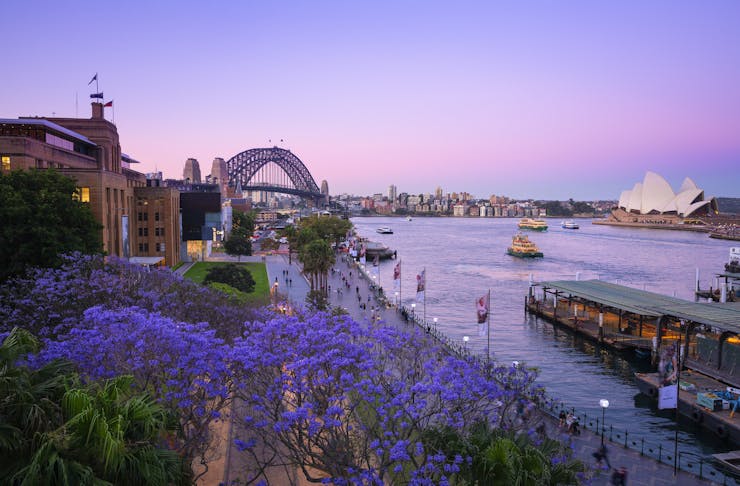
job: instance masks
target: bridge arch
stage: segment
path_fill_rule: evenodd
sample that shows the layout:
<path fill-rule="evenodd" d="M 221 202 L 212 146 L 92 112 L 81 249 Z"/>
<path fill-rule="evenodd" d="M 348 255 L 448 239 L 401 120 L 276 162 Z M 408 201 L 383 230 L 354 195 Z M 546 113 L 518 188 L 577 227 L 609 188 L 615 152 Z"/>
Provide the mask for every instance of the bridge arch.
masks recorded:
<path fill-rule="evenodd" d="M 296 195 L 306 198 L 317 200 L 323 198 L 319 188 L 309 171 L 300 159 L 290 151 L 275 146 L 271 148 L 255 148 L 244 151 L 232 157 L 226 162 L 228 175 L 228 185 L 235 188 L 240 186 L 244 190 L 278 192 Z M 287 182 L 281 179 L 267 170 L 270 164 L 273 164 L 281 169 L 287 177 Z M 259 173 L 261 176 L 258 181 L 256 177 Z"/>

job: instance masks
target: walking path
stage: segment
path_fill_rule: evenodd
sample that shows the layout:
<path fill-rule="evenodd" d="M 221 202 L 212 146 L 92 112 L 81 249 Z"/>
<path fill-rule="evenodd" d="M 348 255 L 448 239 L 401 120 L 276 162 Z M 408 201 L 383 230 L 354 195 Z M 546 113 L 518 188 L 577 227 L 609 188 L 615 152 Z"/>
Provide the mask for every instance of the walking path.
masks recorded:
<path fill-rule="evenodd" d="M 331 306 L 344 308 L 356 322 L 369 324 L 374 315 L 387 324 L 406 329 L 410 326 L 395 307 L 388 307 L 378 290 L 348 257 L 340 255 L 329 277 L 329 302 Z M 613 468 L 625 467 L 627 474 L 627 484 L 645 486 L 678 485 L 704 485 L 719 484 L 682 471 L 674 476 L 673 467 L 655 460 L 607 439 L 608 457 Z M 575 458 L 580 459 L 587 467 L 588 484 L 596 486 L 611 484 L 612 471 L 597 467 L 593 454 L 600 448 L 601 436 L 585 428 L 579 436 L 572 436 L 561 430 L 555 418 L 543 413 L 542 419 L 546 425 L 547 435 L 571 443 Z M 281 294 L 287 295 L 290 301 L 297 306 L 303 305 L 310 287 L 306 279 L 302 276 L 297 261 L 289 263 L 286 255 L 272 255 L 264 258 L 270 283 L 277 279 Z M 225 480 L 238 478 L 238 467 L 231 454 L 227 454 Z M 343 273 L 347 281 L 341 280 Z M 285 288 L 286 277 L 289 283 Z"/>

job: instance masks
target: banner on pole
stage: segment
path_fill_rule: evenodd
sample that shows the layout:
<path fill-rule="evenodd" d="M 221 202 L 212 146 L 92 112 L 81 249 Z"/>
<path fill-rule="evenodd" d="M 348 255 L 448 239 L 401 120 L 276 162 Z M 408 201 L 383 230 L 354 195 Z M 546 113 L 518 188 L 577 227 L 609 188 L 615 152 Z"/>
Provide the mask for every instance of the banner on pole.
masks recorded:
<path fill-rule="evenodd" d="M 425 302 L 425 269 L 419 274 L 417 274 L 417 291 L 416 298 L 417 302 Z"/>
<path fill-rule="evenodd" d="M 477 322 L 479 326 L 478 331 L 479 336 L 482 337 L 486 336 L 488 329 L 488 317 L 490 304 L 489 300 L 489 296 L 490 295 L 486 294 L 477 299 L 476 304 L 476 308 Z"/>
<path fill-rule="evenodd" d="M 658 408 L 661 409 L 677 408 L 678 389 L 677 376 L 678 371 L 677 348 L 677 342 L 662 345 L 660 349 L 660 358 L 658 368 L 659 386 L 659 393 Z"/>

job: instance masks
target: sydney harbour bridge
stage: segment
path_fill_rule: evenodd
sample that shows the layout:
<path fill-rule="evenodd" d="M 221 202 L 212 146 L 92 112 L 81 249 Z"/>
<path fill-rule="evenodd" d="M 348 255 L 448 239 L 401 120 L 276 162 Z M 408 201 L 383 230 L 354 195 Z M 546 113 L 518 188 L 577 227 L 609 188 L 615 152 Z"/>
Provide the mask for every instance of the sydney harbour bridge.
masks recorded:
<path fill-rule="evenodd" d="M 245 191 L 263 191 L 295 195 L 320 203 L 324 197 L 314 179 L 304 164 L 296 155 L 289 151 L 275 146 L 271 148 L 255 148 L 244 151 L 230 158 L 226 163 L 228 175 L 228 185 L 235 189 L 240 188 Z"/>

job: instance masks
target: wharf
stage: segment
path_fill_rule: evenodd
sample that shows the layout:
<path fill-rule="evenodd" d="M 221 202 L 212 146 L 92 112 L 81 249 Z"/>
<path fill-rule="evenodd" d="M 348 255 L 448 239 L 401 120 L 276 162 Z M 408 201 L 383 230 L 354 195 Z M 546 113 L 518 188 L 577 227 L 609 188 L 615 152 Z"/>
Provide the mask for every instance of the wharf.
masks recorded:
<path fill-rule="evenodd" d="M 740 444 L 740 413 L 735 417 L 730 417 L 730 409 L 716 411 L 707 409 L 697 403 L 697 393 L 720 391 L 726 390 L 727 385 L 719 381 L 697 372 L 687 370 L 681 372 L 680 379 L 681 383 L 689 383 L 693 385 L 693 389 L 685 390 L 679 388 L 678 399 L 678 410 L 680 414 L 690 419 L 699 426 L 712 432 L 722 439 L 726 439 L 735 444 Z M 657 373 L 635 373 L 639 390 L 657 402 L 658 397 L 659 379 Z"/>

